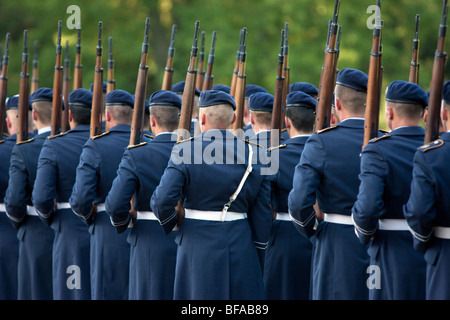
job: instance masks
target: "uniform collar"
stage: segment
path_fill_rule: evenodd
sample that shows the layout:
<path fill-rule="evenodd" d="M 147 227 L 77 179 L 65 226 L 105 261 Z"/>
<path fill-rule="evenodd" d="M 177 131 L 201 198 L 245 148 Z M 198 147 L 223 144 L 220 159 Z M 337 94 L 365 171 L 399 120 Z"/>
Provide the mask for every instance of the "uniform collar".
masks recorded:
<path fill-rule="evenodd" d="M 84 124 L 82 125 L 78 125 L 74 128 L 70 130 L 71 132 L 80 131 L 90 131 L 90 125 L 88 124 Z"/>
<path fill-rule="evenodd" d="M 173 132 L 162 132 L 155 136 L 151 141 L 177 141 L 177 134 Z"/>
<path fill-rule="evenodd" d="M 51 131 L 51 127 L 49 126 L 47 127 L 46 127 L 39 129 L 37 133 L 38 135 L 44 133 L 49 132 Z"/>
<path fill-rule="evenodd" d="M 112 131 L 123 132 L 130 132 L 131 128 L 131 125 L 127 124 L 119 124 L 109 129 L 109 131 L 114 132 Z"/>
<path fill-rule="evenodd" d="M 364 126 L 364 118 L 360 118 L 352 117 L 353 118 L 348 118 L 343 120 L 336 125 L 338 126 L 354 128 L 363 128 Z"/>
<path fill-rule="evenodd" d="M 425 132 L 423 128 L 419 126 L 403 126 L 394 129 L 389 132 L 390 135 L 423 135 Z"/>

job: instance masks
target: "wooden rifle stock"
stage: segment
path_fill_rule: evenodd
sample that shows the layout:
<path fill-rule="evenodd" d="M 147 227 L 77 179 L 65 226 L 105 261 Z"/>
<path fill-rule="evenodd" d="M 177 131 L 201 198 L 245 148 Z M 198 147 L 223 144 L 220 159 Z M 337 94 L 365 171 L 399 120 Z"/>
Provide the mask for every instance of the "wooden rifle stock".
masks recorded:
<path fill-rule="evenodd" d="M 68 131 L 70 129 L 69 120 L 68 100 L 70 92 L 71 81 L 70 74 L 70 66 L 69 45 L 69 41 L 66 41 L 66 48 L 64 57 L 63 78 L 62 93 L 64 105 L 61 115 L 61 131 L 64 132 Z"/>
<path fill-rule="evenodd" d="M 316 131 L 320 130 L 329 126 L 330 124 L 332 97 L 336 75 L 336 67 L 337 65 L 336 60 L 337 58 L 336 43 L 338 31 L 338 23 L 337 23 L 339 11 L 339 0 L 336 0 L 334 12 L 334 16 L 329 25 L 327 44 L 325 52 L 324 64 L 323 66 L 320 83 L 319 96 L 316 111 L 316 115 L 314 129 Z"/>
<path fill-rule="evenodd" d="M 182 105 L 178 129 L 178 141 L 186 139 L 190 137 L 190 131 L 192 115 L 192 111 L 194 102 L 195 95 L 196 81 L 196 77 L 197 69 L 196 71 L 197 53 L 198 50 L 197 45 L 198 39 L 199 21 L 196 21 L 195 26 L 195 31 L 193 44 L 190 56 L 190 61 L 186 76 L 185 85 L 182 98 Z"/>
<path fill-rule="evenodd" d="M 102 27 L 102 23 L 100 20 L 98 30 L 99 28 L 98 37 L 98 43 L 96 51 L 96 61 L 94 78 L 93 87 L 93 92 L 92 107 L 90 125 L 90 137 L 93 137 L 101 133 L 101 114 L 103 99 L 103 79 L 102 56 L 101 35 Z"/>
<path fill-rule="evenodd" d="M 109 50 L 108 69 L 107 88 L 107 93 L 111 92 L 111 91 L 115 90 L 116 86 L 116 82 L 114 78 L 114 62 L 113 58 L 112 41 L 112 37 L 109 37 Z"/>
<path fill-rule="evenodd" d="M 78 35 L 78 39 L 76 47 L 76 52 L 74 69 L 74 73 L 73 90 L 77 89 L 82 88 L 82 70 L 83 68 L 81 60 L 81 28 L 79 28 L 78 30 L 77 28 Z"/>
<path fill-rule="evenodd" d="M 198 69 L 196 77 L 196 88 L 200 91 L 202 91 L 204 84 L 205 77 L 206 73 L 204 69 L 205 63 L 204 64 L 205 52 L 204 46 L 205 42 L 205 36 L 206 32 L 202 30 L 201 35 L 202 39 L 201 40 L 201 44 L 198 59 Z"/>
<path fill-rule="evenodd" d="M 286 99 L 289 92 L 290 77 L 289 56 L 288 51 L 289 47 L 288 42 L 288 24 L 286 21 L 285 26 L 283 52 L 284 56 L 283 67 L 283 79 L 284 77 L 283 85 L 283 89 L 282 104 L 280 120 L 280 129 L 284 129 L 284 121 L 286 109 Z"/>
<path fill-rule="evenodd" d="M 18 127 L 16 141 L 18 143 L 28 140 L 28 123 L 29 101 L 29 84 L 28 63 L 28 49 L 27 45 L 28 35 L 28 30 L 24 30 L 24 46 L 22 58 L 22 67 L 20 77 L 19 91 L 18 108 Z"/>
<path fill-rule="evenodd" d="M 236 106 L 236 110 L 235 112 L 236 116 L 236 120 L 233 125 L 234 134 L 240 138 L 242 138 L 243 121 L 244 109 L 245 98 L 246 76 L 245 72 L 246 62 L 246 45 L 247 29 L 245 26 L 241 31 L 241 42 L 239 52 L 239 61 L 235 93 L 234 97 Z"/>
<path fill-rule="evenodd" d="M 138 73 L 135 92 L 135 98 L 131 128 L 129 145 L 134 145 L 138 144 L 142 141 L 144 120 L 145 104 L 147 85 L 148 72 L 147 59 L 149 43 L 148 44 L 149 26 L 150 18 L 146 18 L 145 25 L 144 41 L 143 41 L 141 53 L 141 58 Z"/>
<path fill-rule="evenodd" d="M 441 120 L 440 117 L 440 112 L 442 100 L 445 69 L 447 59 L 447 55 L 445 51 L 445 40 L 447 27 L 446 23 L 447 15 L 447 0 L 444 0 L 442 19 L 440 24 L 437 47 L 435 54 L 430 88 L 430 92 L 426 125 L 424 143 L 426 144 L 438 138 L 439 136 L 439 129 Z"/>
<path fill-rule="evenodd" d="M 416 13 L 415 22 L 415 35 L 412 46 L 412 57 L 410 67 L 409 78 L 409 82 L 419 84 L 419 39 L 418 34 L 420 15 Z"/>
<path fill-rule="evenodd" d="M 51 125 L 51 135 L 55 135 L 61 133 L 61 123 L 62 115 L 61 117 L 62 107 L 62 76 L 63 72 L 62 61 L 61 31 L 62 25 L 62 21 L 59 21 L 58 26 L 58 38 L 56 48 L 56 60 L 54 73 L 53 88 L 52 112 Z"/>
<path fill-rule="evenodd" d="M 6 113 L 6 106 L 7 88 L 8 80 L 7 75 L 9 56 L 9 47 L 10 33 L 6 33 L 6 41 L 5 50 L 3 58 L 1 71 L 0 82 L 0 141 L 4 140 L 3 139 L 4 128 Z"/>
<path fill-rule="evenodd" d="M 30 94 L 31 94 L 39 88 L 39 79 L 38 60 L 38 40 L 34 41 L 34 49 L 33 66 L 31 84 L 31 89 Z"/>
<path fill-rule="evenodd" d="M 283 71 L 284 59 L 283 48 L 285 39 L 285 28 L 281 32 L 281 41 L 280 52 L 278 56 L 278 63 L 276 83 L 275 89 L 272 115 L 270 139 L 270 147 L 278 146 L 280 143 L 281 118 L 283 102 L 283 84 L 285 79 L 283 75 Z"/>
<path fill-rule="evenodd" d="M 370 55 L 370 60 L 368 76 L 367 93 L 365 113 L 364 136 L 362 149 L 368 144 L 370 140 L 378 136 L 380 102 L 381 93 L 382 75 L 382 41 L 381 37 L 382 27 L 382 22 L 378 16 L 376 19 L 376 23 L 373 30 L 372 49 Z M 380 9 L 380 1 L 378 0 L 377 5 Z"/>
<path fill-rule="evenodd" d="M 214 77 L 212 73 L 212 72 L 214 64 L 215 53 L 214 55 L 215 49 L 216 35 L 216 31 L 213 31 L 212 38 L 212 39 L 208 60 L 207 70 L 205 75 L 203 84 L 202 91 L 211 90 L 213 85 L 213 81 Z"/>
<path fill-rule="evenodd" d="M 173 73 L 174 72 L 173 67 L 173 60 L 175 48 L 174 43 L 175 45 L 175 38 L 177 25 L 174 24 L 172 27 L 172 31 L 171 40 L 168 51 L 167 60 L 164 74 L 162 86 L 162 90 L 171 90 L 172 85 Z"/>
<path fill-rule="evenodd" d="M 235 95 L 236 90 L 237 78 L 239 68 L 241 51 L 241 45 L 243 41 L 243 33 L 241 29 L 240 36 L 240 37 L 238 49 L 236 55 L 235 65 L 233 71 L 232 79 L 230 87 L 230 95 L 234 97 Z"/>

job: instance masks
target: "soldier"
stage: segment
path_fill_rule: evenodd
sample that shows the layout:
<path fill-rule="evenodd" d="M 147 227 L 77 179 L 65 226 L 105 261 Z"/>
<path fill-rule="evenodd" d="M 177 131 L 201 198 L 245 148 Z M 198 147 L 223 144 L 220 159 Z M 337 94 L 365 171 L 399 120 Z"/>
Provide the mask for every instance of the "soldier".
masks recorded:
<path fill-rule="evenodd" d="M 316 86 L 310 83 L 306 82 L 294 82 L 289 85 L 289 92 L 297 91 L 301 91 L 309 95 L 315 100 L 317 100 L 318 96 L 318 90 Z"/>
<path fill-rule="evenodd" d="M 150 198 L 159 182 L 169 160 L 172 148 L 177 139 L 176 133 L 182 101 L 178 95 L 170 91 L 160 90 L 152 94 L 149 101 L 151 130 L 156 135 L 152 140 L 133 146 L 129 146 L 125 152 L 105 203 L 106 211 L 111 217 L 111 221 L 119 233 L 132 226 L 128 240 L 131 246 L 130 263 L 130 300 L 173 300 L 173 290 L 177 247 L 175 243 L 176 230 L 165 235 L 150 207 Z M 134 208 L 137 212 L 137 216 L 133 220 L 130 214 L 130 201 L 134 194 Z"/>
<path fill-rule="evenodd" d="M 428 99 L 426 93 L 419 85 L 405 81 L 394 81 L 387 87 L 385 112 L 386 122 L 390 130 L 389 134 L 373 139 L 365 146 L 361 156 L 360 188 L 357 200 L 353 206 L 352 213 L 356 233 L 362 244 L 369 244 L 370 265 L 378 266 L 374 273 L 375 283 L 369 287 L 369 299 L 374 300 L 421 300 L 425 298 L 425 261 L 423 255 L 413 249 L 412 238 L 403 215 L 402 207 L 407 201 L 409 196 L 412 177 L 413 158 L 417 148 L 423 144 L 425 134 L 424 130 L 420 125 Z"/>
<path fill-rule="evenodd" d="M 19 247 L 19 243 L 17 237 L 17 233 L 6 215 L 6 211 L 4 203 L 4 199 L 8 185 L 9 177 L 9 170 L 11 153 L 13 148 L 16 143 L 16 136 L 18 125 L 18 94 L 7 99 L 5 107 L 6 111 L 6 121 L 9 137 L 2 136 L 0 142 L 0 233 L 0 300 L 16 300 L 18 292 L 18 283 L 17 279 L 18 275 L 17 269 L 18 265 Z"/>
<path fill-rule="evenodd" d="M 195 87 L 194 103 L 192 109 L 192 118 L 190 131 L 191 133 L 191 137 L 197 136 L 200 132 L 200 127 L 198 123 L 198 119 L 199 103 L 200 90 L 196 88 Z M 185 81 L 181 81 L 172 85 L 171 90 L 177 94 L 182 98 L 184 90 L 185 85 Z"/>
<path fill-rule="evenodd" d="M 367 92 L 367 75 L 359 70 L 348 68 L 339 72 L 335 90 L 335 107 L 341 121 L 338 125 L 315 132 L 306 143 L 299 162 L 295 169 L 293 181 L 293 188 L 289 195 L 288 202 L 289 212 L 297 229 L 304 235 L 312 240 L 314 246 L 312 262 L 312 300 L 338 299 L 368 299 L 368 289 L 366 285 L 367 275 L 366 271 L 369 265 L 367 247 L 363 246 L 355 236 L 351 219 L 351 210 L 358 194 L 360 157 L 363 142 L 365 105 Z M 324 221 L 319 222 L 313 209 L 317 199 L 320 212 L 324 212 Z"/>
<path fill-rule="evenodd" d="M 266 149 L 270 147 L 270 133 L 271 127 L 274 96 L 270 93 L 258 92 L 253 94 L 249 98 L 250 121 L 254 134 L 254 136 L 249 137 L 251 141 Z"/>
<path fill-rule="evenodd" d="M 53 90 L 49 88 L 42 87 L 33 92 L 30 98 L 32 106 L 32 118 L 38 134 L 30 139 L 16 144 L 12 151 L 9 172 L 9 182 L 5 200 L 5 205 L 7 214 L 16 229 L 18 229 L 19 247 L 18 274 L 18 300 L 49 300 L 53 299 L 52 288 L 52 246 L 55 232 L 42 223 L 31 201 L 31 195 L 36 175 L 39 155 L 41 148 L 51 131 L 51 125 Z"/>
<path fill-rule="evenodd" d="M 212 89 L 215 90 L 219 90 L 225 92 L 229 94 L 231 89 L 230 86 L 225 85 L 221 84 L 216 84 L 212 86 Z"/>
<path fill-rule="evenodd" d="M 449 192 L 450 188 L 450 173 L 447 162 L 450 156 L 450 89 L 448 81 L 444 87 L 441 115 L 445 132 L 436 140 L 419 148 L 414 155 L 410 198 L 403 209 L 410 230 L 414 237 L 413 244 L 416 250 L 425 254 L 426 266 L 426 300 L 450 300 L 450 278 L 448 274 L 450 263 L 449 255 L 450 224 L 449 220 L 450 204 Z"/>
<path fill-rule="evenodd" d="M 200 96 L 200 109 L 199 116 L 202 132 L 199 136 L 180 143 L 174 147 L 171 158 L 158 186 L 151 197 L 151 207 L 166 233 L 170 233 L 177 223 L 179 216 L 174 209 L 180 199 L 184 200 L 184 216 L 176 240 L 178 246 L 173 299 L 261 299 L 265 297 L 262 273 L 263 262 L 271 225 L 271 213 L 269 205 L 270 191 L 268 178 L 261 174 L 261 165 L 251 165 L 252 148 L 228 130 L 235 119 L 235 103 L 232 96 L 222 91 L 211 90 L 202 92 Z M 222 182 L 226 175 L 227 183 Z"/>
<path fill-rule="evenodd" d="M 127 243 L 128 229 L 118 235 L 105 210 L 105 200 L 114 179 L 124 152 L 129 142 L 134 100 L 132 95 L 124 90 L 117 89 L 108 93 L 106 97 L 106 124 L 109 130 L 88 140 L 84 146 L 76 172 L 76 179 L 70 199 L 70 205 L 75 214 L 88 224 L 91 235 L 91 279 L 92 299 L 96 300 L 123 299 L 128 299 L 130 245 Z"/>
<path fill-rule="evenodd" d="M 39 157 L 37 172 L 32 194 L 32 200 L 36 210 L 43 221 L 53 229 L 55 233 L 53 245 L 53 299 L 58 300 L 89 300 L 91 296 L 90 290 L 89 247 L 90 238 L 87 226 L 72 213 L 68 202 L 75 179 L 75 173 L 82 147 L 89 138 L 90 131 L 89 127 L 92 103 L 92 92 L 81 88 L 71 92 L 68 101 L 70 130 L 60 134 L 48 137 L 42 147 Z"/>
<path fill-rule="evenodd" d="M 287 95 L 286 114 L 285 120 L 287 130 L 291 138 L 278 147 L 270 148 L 269 152 L 275 149 L 279 149 L 279 171 L 271 177 L 272 208 L 276 216 L 273 222 L 265 260 L 264 277 L 267 298 L 273 300 L 308 300 L 310 292 L 310 279 L 312 243 L 297 232 L 288 213 L 288 195 L 292 188 L 292 179 L 295 168 L 299 161 L 304 145 L 312 133 L 315 119 L 316 100 L 304 92 L 298 91 L 292 91 Z"/>
<path fill-rule="evenodd" d="M 268 93 L 268 91 L 264 88 L 258 85 L 252 84 L 248 84 L 245 88 L 244 109 L 243 116 L 244 132 L 246 136 L 250 136 L 254 134 L 254 133 L 252 129 L 250 118 L 249 97 L 253 94 L 259 92 Z"/>

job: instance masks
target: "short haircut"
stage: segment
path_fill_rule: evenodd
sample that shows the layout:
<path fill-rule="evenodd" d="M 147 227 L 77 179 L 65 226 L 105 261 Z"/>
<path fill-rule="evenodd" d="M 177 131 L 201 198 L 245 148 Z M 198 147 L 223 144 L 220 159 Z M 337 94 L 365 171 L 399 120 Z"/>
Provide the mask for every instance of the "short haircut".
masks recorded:
<path fill-rule="evenodd" d="M 233 107 L 228 104 L 220 104 L 222 105 L 217 105 L 205 107 L 200 108 L 200 114 L 205 114 L 212 126 L 227 126 L 231 125 L 233 119 L 234 113 Z"/>
<path fill-rule="evenodd" d="M 91 109 L 83 106 L 77 105 L 69 105 L 69 109 L 72 113 L 73 121 L 78 125 L 83 125 L 90 124 L 91 116 Z"/>
<path fill-rule="evenodd" d="M 115 121 L 126 124 L 131 124 L 132 120 L 133 112 L 133 108 L 127 105 L 106 105 L 106 110 L 110 112 Z"/>
<path fill-rule="evenodd" d="M 180 108 L 173 106 L 169 106 L 151 105 L 150 108 L 150 115 L 154 117 L 159 127 L 168 131 L 171 132 L 175 131 L 178 127 L 179 122 L 179 118 Z"/>
<path fill-rule="evenodd" d="M 422 116 L 424 109 L 423 105 L 418 104 L 414 104 L 396 103 L 389 101 L 387 101 L 387 106 L 395 110 L 398 116 L 403 119 L 414 120 L 420 120 Z"/>
<path fill-rule="evenodd" d="M 313 132 L 315 119 L 315 115 L 314 110 L 306 108 L 298 107 L 287 107 L 286 110 L 286 117 L 290 119 L 292 125 L 297 131 L 306 132 Z"/>
<path fill-rule="evenodd" d="M 36 101 L 32 103 L 32 107 L 36 112 L 41 122 L 46 125 L 51 125 L 52 109 L 52 102 L 48 101 L 42 101 Z"/>
<path fill-rule="evenodd" d="M 342 102 L 343 106 L 349 113 L 356 114 L 364 114 L 367 96 L 367 93 L 362 91 L 358 91 L 354 89 L 344 86 L 340 85 L 336 85 L 335 92 L 335 96 Z"/>
<path fill-rule="evenodd" d="M 261 111 L 251 111 L 251 115 L 252 113 L 254 117 L 256 123 L 262 126 L 271 126 L 272 117 L 272 113 L 271 112 Z"/>

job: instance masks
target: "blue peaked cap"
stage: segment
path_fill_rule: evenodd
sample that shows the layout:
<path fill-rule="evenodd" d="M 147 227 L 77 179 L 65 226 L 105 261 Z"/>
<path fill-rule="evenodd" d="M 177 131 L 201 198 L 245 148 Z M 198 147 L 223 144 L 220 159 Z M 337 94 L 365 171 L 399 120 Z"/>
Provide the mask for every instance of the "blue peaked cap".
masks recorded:
<path fill-rule="evenodd" d="M 151 95 L 149 99 L 149 106 L 155 105 L 168 106 L 173 106 L 178 108 L 181 109 L 182 104 L 182 100 L 179 96 L 179 95 L 172 91 L 166 90 L 158 90 Z"/>
<path fill-rule="evenodd" d="M 274 96 L 269 93 L 259 92 L 252 94 L 249 98 L 249 109 L 253 111 L 257 111 L 272 112 L 273 110 Z"/>

